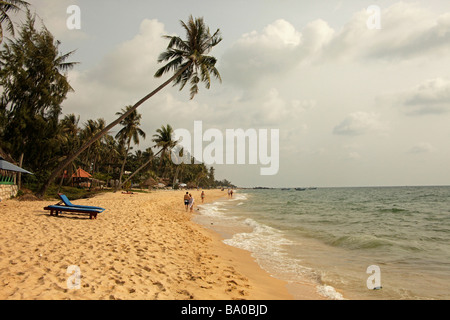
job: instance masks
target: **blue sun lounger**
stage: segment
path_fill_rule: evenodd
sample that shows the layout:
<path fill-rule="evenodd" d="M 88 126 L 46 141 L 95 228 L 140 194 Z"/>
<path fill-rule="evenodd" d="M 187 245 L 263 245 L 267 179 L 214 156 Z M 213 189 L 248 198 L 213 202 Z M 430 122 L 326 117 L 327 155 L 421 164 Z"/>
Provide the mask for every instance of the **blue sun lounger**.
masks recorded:
<path fill-rule="evenodd" d="M 63 202 L 65 206 L 76 208 L 91 209 L 102 210 L 102 212 L 106 209 L 98 207 L 90 206 L 85 206 L 72 204 L 69 199 L 68 199 L 66 195 L 62 194 L 58 194 L 60 198 Z"/>
<path fill-rule="evenodd" d="M 62 213 L 64 212 L 73 213 L 85 213 L 90 215 L 90 219 L 93 220 L 93 219 L 97 219 L 97 215 L 102 212 L 103 212 L 103 210 L 93 209 L 89 209 L 73 207 L 54 205 L 50 205 L 52 206 L 45 207 L 44 210 L 50 211 L 50 215 L 53 216 L 53 215 L 57 216 Z"/>
<path fill-rule="evenodd" d="M 104 208 L 89 206 L 73 205 L 65 195 L 59 194 L 59 195 L 65 206 L 60 203 L 53 205 L 45 207 L 44 210 L 50 211 L 50 215 L 53 216 L 53 215 L 57 216 L 61 213 L 65 212 L 72 213 L 82 213 L 89 214 L 91 219 L 97 219 L 97 215 L 105 210 Z"/>

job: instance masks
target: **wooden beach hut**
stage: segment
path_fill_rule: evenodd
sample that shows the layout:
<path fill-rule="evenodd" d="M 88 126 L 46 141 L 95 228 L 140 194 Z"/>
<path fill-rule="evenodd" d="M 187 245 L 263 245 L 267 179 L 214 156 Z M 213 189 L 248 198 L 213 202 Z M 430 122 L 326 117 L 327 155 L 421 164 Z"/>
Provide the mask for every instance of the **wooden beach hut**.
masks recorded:
<path fill-rule="evenodd" d="M 72 176 L 72 184 L 73 186 L 77 186 L 85 188 L 89 188 L 91 185 L 92 179 L 92 175 L 87 172 L 80 167 L 76 170 L 76 171 Z"/>
<path fill-rule="evenodd" d="M 107 182 L 93 178 L 92 175 L 87 172 L 80 167 L 79 167 L 76 171 L 72 176 L 72 186 L 76 186 L 84 188 L 95 188 L 99 186 L 102 187 L 107 184 L 105 183 Z"/>

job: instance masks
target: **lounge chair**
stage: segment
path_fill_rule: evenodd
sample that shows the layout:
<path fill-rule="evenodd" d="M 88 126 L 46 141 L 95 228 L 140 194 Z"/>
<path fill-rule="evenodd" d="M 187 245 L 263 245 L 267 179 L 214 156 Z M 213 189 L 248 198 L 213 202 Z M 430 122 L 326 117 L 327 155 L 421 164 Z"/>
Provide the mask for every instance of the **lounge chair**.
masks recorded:
<path fill-rule="evenodd" d="M 50 215 L 53 216 L 53 215 L 57 216 L 61 213 L 65 212 L 74 213 L 85 213 L 90 215 L 90 219 L 97 219 L 97 214 L 98 214 L 104 211 L 105 210 L 92 209 L 80 208 L 64 206 L 54 205 L 50 205 L 52 206 L 45 207 L 44 210 L 50 211 Z"/>
<path fill-rule="evenodd" d="M 50 211 L 50 215 L 53 216 L 53 215 L 57 216 L 61 213 L 65 212 L 74 213 L 85 213 L 90 215 L 90 219 L 97 219 L 97 215 L 105 210 L 104 208 L 89 206 L 74 205 L 70 201 L 65 195 L 59 194 L 60 197 L 64 204 L 60 203 L 53 205 L 45 207 L 44 210 Z"/>
<path fill-rule="evenodd" d="M 93 209 L 100 210 L 104 211 L 105 209 L 100 207 L 88 206 L 76 205 L 71 203 L 69 199 L 68 199 L 66 195 L 62 194 L 58 194 L 58 195 L 64 204 L 65 206 L 77 208 L 89 209 Z M 60 205 L 62 205 L 62 203 L 57 204 Z"/>

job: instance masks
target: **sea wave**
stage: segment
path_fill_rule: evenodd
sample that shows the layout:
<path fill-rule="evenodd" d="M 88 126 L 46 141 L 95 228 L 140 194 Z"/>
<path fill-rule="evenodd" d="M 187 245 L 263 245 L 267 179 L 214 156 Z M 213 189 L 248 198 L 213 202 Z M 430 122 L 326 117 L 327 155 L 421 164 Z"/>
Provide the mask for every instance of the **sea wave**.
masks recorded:
<path fill-rule="evenodd" d="M 348 236 L 342 236 L 328 240 L 327 243 L 333 246 L 342 247 L 349 249 L 372 249 L 384 247 L 390 247 L 394 245 L 392 241 L 385 239 L 381 239 L 374 236 L 366 235 L 354 235 Z"/>
<path fill-rule="evenodd" d="M 223 202 L 213 202 L 215 203 L 200 205 L 198 206 L 200 210 L 200 214 L 205 216 L 214 217 L 223 217 L 227 211 L 227 209 L 223 207 Z"/>
<path fill-rule="evenodd" d="M 337 290 L 333 287 L 328 285 L 321 285 L 317 287 L 317 292 L 323 296 L 333 300 L 345 300 L 342 294 L 336 291 Z"/>

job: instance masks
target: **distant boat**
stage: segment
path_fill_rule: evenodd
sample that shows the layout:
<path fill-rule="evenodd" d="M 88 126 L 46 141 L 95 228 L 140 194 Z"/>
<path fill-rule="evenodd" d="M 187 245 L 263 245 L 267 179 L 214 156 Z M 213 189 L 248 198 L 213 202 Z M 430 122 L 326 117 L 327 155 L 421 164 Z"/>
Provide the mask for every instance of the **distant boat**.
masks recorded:
<path fill-rule="evenodd" d="M 290 188 L 283 188 L 280 190 L 284 191 L 288 191 L 292 189 Z"/>
<path fill-rule="evenodd" d="M 295 188 L 295 190 L 300 191 L 304 191 L 307 189 L 305 188 Z"/>

